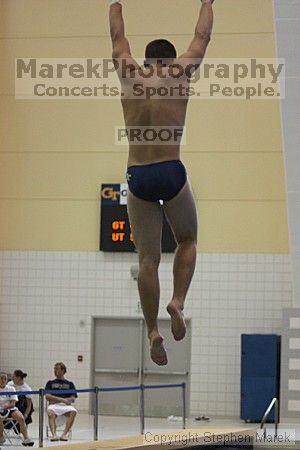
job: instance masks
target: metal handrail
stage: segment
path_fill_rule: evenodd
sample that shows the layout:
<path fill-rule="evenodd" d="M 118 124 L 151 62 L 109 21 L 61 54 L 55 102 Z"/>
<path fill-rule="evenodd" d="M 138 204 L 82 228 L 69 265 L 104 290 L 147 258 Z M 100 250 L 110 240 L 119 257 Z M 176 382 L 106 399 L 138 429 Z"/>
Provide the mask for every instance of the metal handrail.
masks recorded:
<path fill-rule="evenodd" d="M 133 390 L 141 392 L 140 397 L 140 430 L 141 434 L 144 434 L 145 424 L 145 402 L 144 393 L 146 389 L 182 388 L 182 410 L 183 414 L 182 419 L 183 429 L 185 429 L 186 421 L 186 383 L 179 383 L 181 384 L 147 385 L 141 384 L 136 386 L 118 387 L 102 387 L 104 388 L 97 387 L 85 389 L 55 390 L 50 390 L 40 389 L 37 391 L 22 391 L 22 395 L 30 394 L 39 396 L 39 448 L 43 448 L 44 409 L 44 398 L 46 394 L 64 394 L 87 393 L 94 393 L 95 397 L 94 418 L 94 441 L 98 441 L 98 433 L 99 429 L 98 422 L 98 413 L 100 412 L 99 403 L 99 399 L 98 397 L 100 393 L 108 392 L 131 391 Z M 0 387 L 0 395 L 9 397 L 18 394 L 18 392 L 12 391 L 2 391 Z"/>
<path fill-rule="evenodd" d="M 263 428 L 272 409 L 275 404 L 275 438 L 277 438 L 278 433 L 279 413 L 279 400 L 275 397 L 274 397 L 271 402 L 264 414 L 264 415 L 261 422 L 260 429 L 264 429 Z M 264 437 L 266 437 L 266 428 L 264 431 Z"/>

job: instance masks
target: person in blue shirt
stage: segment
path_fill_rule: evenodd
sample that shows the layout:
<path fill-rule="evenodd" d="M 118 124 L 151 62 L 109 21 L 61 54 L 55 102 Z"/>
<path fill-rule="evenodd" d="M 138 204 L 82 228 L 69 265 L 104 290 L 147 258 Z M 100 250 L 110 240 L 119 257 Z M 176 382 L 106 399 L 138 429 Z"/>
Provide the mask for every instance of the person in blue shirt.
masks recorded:
<path fill-rule="evenodd" d="M 68 441 L 68 434 L 74 422 L 77 412 L 72 403 L 74 403 L 77 396 L 77 393 L 70 393 L 54 394 L 46 393 L 46 399 L 49 403 L 47 410 L 49 422 L 49 426 L 52 434 L 51 441 Z M 66 379 L 65 376 L 67 369 L 64 363 L 59 362 L 54 365 L 54 373 L 56 378 L 47 382 L 45 388 L 46 391 L 57 390 L 76 390 L 75 386 L 73 382 Z M 56 433 L 57 426 L 59 426 L 64 423 L 64 431 L 59 438 Z"/>

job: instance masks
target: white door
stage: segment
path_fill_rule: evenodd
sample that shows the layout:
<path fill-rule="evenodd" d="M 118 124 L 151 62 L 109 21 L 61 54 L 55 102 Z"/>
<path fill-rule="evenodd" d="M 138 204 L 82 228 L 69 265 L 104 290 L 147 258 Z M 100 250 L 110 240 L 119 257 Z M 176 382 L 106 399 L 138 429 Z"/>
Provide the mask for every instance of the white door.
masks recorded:
<path fill-rule="evenodd" d="M 134 386 L 140 384 L 140 357 L 141 351 L 140 346 L 141 324 L 141 320 L 135 319 L 95 319 L 94 324 L 94 368 L 93 385 L 101 387 L 113 387 Z M 99 393 L 99 409 L 101 414 L 114 415 L 129 415 L 136 416 L 139 412 L 139 391 L 118 391 L 118 392 Z"/>
<path fill-rule="evenodd" d="M 159 327 L 164 338 L 169 362 L 167 366 L 158 366 L 151 361 L 149 354 L 149 347 L 144 319 L 135 318 L 94 318 L 93 324 L 92 379 L 92 386 L 107 387 L 113 387 L 136 386 L 142 384 L 177 384 L 185 382 L 187 386 L 187 412 L 188 414 L 189 396 L 190 346 L 190 322 L 187 320 L 187 336 L 182 342 L 175 342 L 170 331 L 170 319 L 159 319 Z M 182 415 L 182 392 L 180 388 L 145 390 L 145 417 L 166 417 L 170 415 Z M 139 416 L 139 391 L 118 391 L 118 392 L 99 393 L 99 413 L 103 415 Z"/>

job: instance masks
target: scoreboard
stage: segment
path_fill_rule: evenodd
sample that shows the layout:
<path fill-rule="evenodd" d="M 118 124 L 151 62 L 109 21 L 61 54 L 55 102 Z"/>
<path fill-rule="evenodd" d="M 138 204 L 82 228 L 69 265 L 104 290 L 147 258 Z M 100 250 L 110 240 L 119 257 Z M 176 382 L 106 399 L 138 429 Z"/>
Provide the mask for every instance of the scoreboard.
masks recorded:
<path fill-rule="evenodd" d="M 132 252 L 136 251 L 133 241 L 127 210 L 127 191 L 128 187 L 126 183 L 122 184 L 102 184 L 101 189 L 101 202 L 100 209 L 101 213 L 100 222 L 101 226 L 100 233 L 100 250 L 106 252 Z M 164 216 L 162 235 L 162 252 L 171 253 L 176 249 L 176 243 L 172 231 L 165 217 Z M 151 241 L 151 236 L 148 237 Z"/>

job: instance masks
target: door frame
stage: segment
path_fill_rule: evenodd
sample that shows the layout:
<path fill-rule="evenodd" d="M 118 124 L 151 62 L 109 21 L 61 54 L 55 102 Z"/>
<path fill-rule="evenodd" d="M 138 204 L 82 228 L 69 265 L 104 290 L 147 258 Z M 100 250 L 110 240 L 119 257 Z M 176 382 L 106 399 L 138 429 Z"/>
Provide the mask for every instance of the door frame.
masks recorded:
<path fill-rule="evenodd" d="M 90 347 L 90 386 L 94 388 L 95 361 L 94 357 L 95 347 L 95 324 L 97 320 L 133 320 L 137 321 L 142 322 L 141 331 L 141 338 L 139 348 L 139 361 L 143 363 L 144 336 L 144 328 L 146 325 L 144 317 L 139 315 L 129 316 L 117 316 L 109 315 L 105 316 L 101 315 L 92 315 L 91 318 L 91 324 Z M 191 362 L 192 340 L 192 319 L 186 316 L 185 318 L 186 323 L 189 323 L 190 333 L 190 341 L 188 358 L 189 364 L 189 369 L 187 377 L 186 386 L 187 384 L 186 393 L 186 416 L 189 417 L 190 407 L 191 379 Z M 93 400 L 92 396 L 90 397 L 89 408 L 90 414 L 92 414 L 93 408 Z M 142 382 L 144 374 L 142 370 L 139 370 L 139 381 Z M 160 317 L 157 321 L 164 320 L 171 320 L 167 317 Z M 163 382 L 160 384 L 164 384 Z"/>

